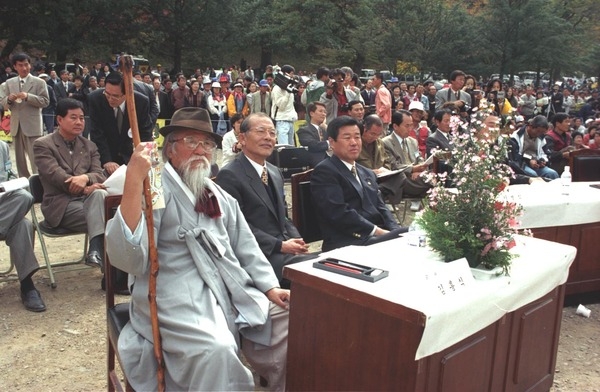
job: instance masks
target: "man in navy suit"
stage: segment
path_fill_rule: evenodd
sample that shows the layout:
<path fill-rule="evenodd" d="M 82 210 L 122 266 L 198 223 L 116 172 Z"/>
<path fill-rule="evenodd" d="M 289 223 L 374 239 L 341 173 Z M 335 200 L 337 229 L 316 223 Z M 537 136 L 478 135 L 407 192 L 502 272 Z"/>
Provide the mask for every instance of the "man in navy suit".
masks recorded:
<path fill-rule="evenodd" d="M 276 275 L 283 287 L 289 287 L 289 282 L 282 280 L 282 270 L 285 265 L 306 260 L 317 256 L 308 253 L 308 248 L 294 225 L 287 217 L 287 205 L 284 198 L 283 178 L 278 168 L 266 161 L 271 154 L 276 142 L 276 130 L 270 117 L 263 113 L 253 113 L 245 119 L 240 127 L 240 141 L 242 145 L 242 152 L 234 160 L 223 167 L 219 172 L 216 179 L 216 183 L 237 200 L 241 210 L 261 249 L 273 267 Z"/>
<path fill-rule="evenodd" d="M 133 146 L 128 111 L 126 107 L 124 83 L 121 75 L 117 72 L 111 72 L 105 79 L 105 89 L 98 89 L 88 95 L 89 115 L 91 124 L 90 131 L 90 138 L 97 145 L 102 166 L 110 176 L 119 166 L 128 162 L 133 150 Z M 152 141 L 152 124 L 150 115 L 148 98 L 135 90 L 134 95 L 136 114 L 141 141 Z"/>
<path fill-rule="evenodd" d="M 328 139 L 334 155 L 316 166 L 311 178 L 311 191 L 324 240 L 322 248 L 325 251 L 349 245 L 368 245 L 395 238 L 408 229 L 399 226 L 385 205 L 379 192 L 376 177 L 373 171 L 355 163 L 361 151 L 362 143 L 358 120 L 347 116 L 341 116 L 333 120 L 327 128 Z"/>

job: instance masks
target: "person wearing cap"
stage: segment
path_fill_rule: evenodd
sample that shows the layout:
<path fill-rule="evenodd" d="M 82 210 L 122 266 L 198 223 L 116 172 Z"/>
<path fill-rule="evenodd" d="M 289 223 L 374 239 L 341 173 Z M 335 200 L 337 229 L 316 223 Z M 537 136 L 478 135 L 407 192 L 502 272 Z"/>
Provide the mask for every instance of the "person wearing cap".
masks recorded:
<path fill-rule="evenodd" d="M 55 111 L 57 103 L 56 96 L 53 88 L 49 83 L 49 77 L 46 73 L 42 73 L 37 76 L 42 79 L 46 82 L 47 86 L 48 93 L 49 99 L 49 105 L 42 109 L 43 122 L 46 134 L 50 134 L 54 131 L 55 115 Z"/>
<path fill-rule="evenodd" d="M 97 145 L 102 166 L 110 176 L 121 164 L 127 164 L 133 150 L 133 145 L 126 99 L 124 82 L 122 76 L 117 72 L 112 72 L 105 78 L 105 88 L 96 90 L 88 95 L 88 102 L 90 126 L 90 139 Z M 152 141 L 152 121 L 150 116 L 149 101 L 147 96 L 134 90 L 134 101 L 140 137 L 142 141 Z"/>
<path fill-rule="evenodd" d="M 208 98 L 207 103 L 207 107 L 209 111 L 212 122 L 213 132 L 223 135 L 227 132 L 228 128 L 227 123 L 227 100 L 222 91 L 221 84 L 218 82 L 213 82 L 212 87 L 212 94 Z"/>
<path fill-rule="evenodd" d="M 409 135 L 413 138 L 418 142 L 418 149 L 422 158 L 426 158 L 426 142 L 427 138 L 431 135 L 431 132 L 427 125 L 427 122 L 423 120 L 425 108 L 422 102 L 418 101 L 411 101 L 408 110 L 410 112 L 412 119 L 412 126 Z"/>
<path fill-rule="evenodd" d="M 238 113 L 242 114 L 243 116 L 247 116 L 249 113 L 249 108 L 247 100 L 246 95 L 243 91 L 243 85 L 240 83 L 235 83 L 233 88 L 233 92 L 227 99 L 227 108 L 228 116 L 230 117 Z"/>
<path fill-rule="evenodd" d="M 255 113 L 247 117 L 242 123 L 240 129 L 240 140 L 242 147 L 242 153 L 235 158 L 232 162 L 222 167 L 217 176 L 216 182 L 227 192 L 237 200 L 248 224 L 262 251 L 271 264 L 278 279 L 283 286 L 289 287 L 289 282 L 283 279 L 283 266 L 305 260 L 316 256 L 308 254 L 308 246 L 301 237 L 297 229 L 287 217 L 287 205 L 284 197 L 283 178 L 278 168 L 266 161 L 273 151 L 276 142 L 273 122 L 265 113 Z"/>
<path fill-rule="evenodd" d="M 252 102 L 250 106 L 250 113 L 260 113 L 258 112 L 266 113 L 269 117 L 271 114 L 271 107 L 272 105 L 270 87 L 268 82 L 265 78 L 259 81 L 258 89 L 254 94 L 253 92 Z"/>
<path fill-rule="evenodd" d="M 510 160 L 518 165 L 523 171 L 527 175 L 531 177 L 541 177 L 551 180 L 559 177 L 558 173 L 547 165 L 548 159 L 544 147 L 547 141 L 542 137 L 548 131 L 548 121 L 544 115 L 537 115 L 528 121 L 526 125 L 514 132 L 511 136 L 511 142 L 515 148 L 512 148 Z"/>
<path fill-rule="evenodd" d="M 240 359 L 241 351 L 256 372 L 267 379 L 272 390 L 285 390 L 289 290 L 281 289 L 271 266 L 261 251 L 235 199 L 209 178 L 210 164 L 221 137 L 213 132 L 208 111 L 200 108 L 184 108 L 175 112 L 169 125 L 159 129 L 166 140 L 162 151 L 164 165 L 161 175 L 164 207 L 152 210 L 160 272 L 156 287 L 158 314 L 165 370 L 166 390 L 254 390 L 253 374 Z M 139 143 L 128 165 L 122 202 L 113 219 L 108 222 L 106 232 L 107 248 L 112 264 L 133 276 L 130 312 L 130 321 L 119 335 L 119 353 L 127 380 L 138 391 L 157 390 L 156 361 L 153 352 L 151 322 L 149 314 L 148 290 L 150 274 L 148 255 L 148 230 L 142 208 L 143 182 L 154 162 L 151 156 L 153 143 Z"/>
<path fill-rule="evenodd" d="M 204 107 L 208 109 L 208 98 L 212 93 L 212 85 L 213 83 L 209 76 L 204 76 L 202 82 L 203 87 L 202 90 L 204 102 Z"/>

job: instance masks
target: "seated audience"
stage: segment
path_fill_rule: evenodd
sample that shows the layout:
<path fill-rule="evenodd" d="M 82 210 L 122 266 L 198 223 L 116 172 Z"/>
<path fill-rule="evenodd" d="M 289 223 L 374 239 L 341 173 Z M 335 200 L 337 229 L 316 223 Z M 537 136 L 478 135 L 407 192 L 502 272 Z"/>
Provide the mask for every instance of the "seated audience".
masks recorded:
<path fill-rule="evenodd" d="M 547 132 L 545 136 L 545 142 L 543 149 L 548 158 L 548 166 L 557 172 L 560 177 L 564 169 L 564 166 L 568 165 L 569 156 L 569 152 L 574 150 L 574 148 L 571 144 L 571 136 L 569 132 L 570 124 L 570 118 L 568 114 L 558 112 L 552 118 L 553 129 Z"/>
<path fill-rule="evenodd" d="M 383 141 L 386 153 L 386 167 L 391 170 L 401 170 L 402 172 L 397 174 L 403 179 L 401 186 L 403 197 L 418 198 L 424 198 L 431 186 L 424 181 L 420 175 L 428 168 L 428 165 L 423 164 L 418 145 L 417 140 L 409 136 L 410 132 L 413 127 L 412 123 L 413 119 L 410 112 L 404 110 L 400 111 L 395 111 L 392 115 L 392 124 L 393 132 L 384 138 Z M 413 202 L 411 206 L 411 210 L 419 210 L 419 202 Z"/>
<path fill-rule="evenodd" d="M 255 390 L 252 372 L 242 363 L 240 349 L 254 370 L 266 378 L 272 390 L 285 390 L 285 385 L 289 291 L 281 289 L 271 267 L 260 250 L 235 200 L 208 178 L 213 153 L 221 137 L 213 133 L 208 112 L 200 108 L 184 108 L 174 113 L 171 124 L 159 130 L 166 140 L 163 149 L 164 167 L 162 173 L 165 207 L 153 211 L 154 227 L 160 271 L 156 292 L 165 371 L 166 390 Z M 158 389 L 156 374 L 157 365 L 153 350 L 151 322 L 148 297 L 149 281 L 148 230 L 142 208 L 143 182 L 152 164 L 150 156 L 151 143 L 143 143 L 137 146 L 128 165 L 122 202 L 115 216 L 107 225 L 107 249 L 113 264 L 131 274 L 135 280 L 132 290 L 129 322 L 119 335 L 119 353 L 127 379 L 136 391 L 153 391 Z"/>
<path fill-rule="evenodd" d="M 237 113 L 230 118 L 232 129 L 223 136 L 222 147 L 223 154 L 222 165 L 223 166 L 230 162 L 234 160 L 237 155 L 241 152 L 242 145 L 239 139 L 240 129 L 241 124 L 244 119 L 244 115 Z"/>
<path fill-rule="evenodd" d="M 279 281 L 286 286 L 290 283 L 282 280 L 282 270 L 285 265 L 306 260 L 315 256 L 308 253 L 308 245 L 304 242 L 296 228 L 287 216 L 287 205 L 284 197 L 283 178 L 278 168 L 266 161 L 271 154 L 276 142 L 276 131 L 272 121 L 265 113 L 255 113 L 248 116 L 242 123 L 240 129 L 240 139 L 242 146 L 242 153 L 219 171 L 215 182 L 237 200 L 241 210 L 260 248 L 271 264 Z"/>
<path fill-rule="evenodd" d="M 511 153 L 511 160 L 517 164 L 524 171 L 526 175 L 533 177 L 540 177 L 548 179 L 555 179 L 559 177 L 558 173 L 554 170 L 547 166 L 547 157 L 543 147 L 547 141 L 542 137 L 546 134 L 548 127 L 548 120 L 542 115 L 537 115 L 531 119 L 520 129 L 514 132 L 511 137 L 513 140 L 513 145 L 516 146 Z"/>
<path fill-rule="evenodd" d="M 103 268 L 104 242 L 104 199 L 107 193 L 103 184 L 106 178 L 101 165 L 99 152 L 95 144 L 82 136 L 85 125 L 83 106 L 81 102 L 70 98 L 66 98 L 58 102 L 56 112 L 58 131 L 36 140 L 34 144 L 35 163 L 38 168 L 40 179 L 44 188 L 44 193 L 41 209 L 47 223 L 52 227 L 59 227 L 78 232 L 87 232 L 90 239 L 89 250 L 85 260 L 87 265 Z"/>
<path fill-rule="evenodd" d="M 33 204 L 33 196 L 23 188 L 8 192 L 0 192 L 0 240 L 5 241 L 10 251 L 10 260 L 15 266 L 20 284 L 21 299 L 24 306 L 28 311 L 39 312 L 45 311 L 46 307 L 40 293 L 35 287 L 32 277 L 40 268 L 33 249 L 33 228 L 31 222 L 25 218 Z M 0 141 L 0 182 L 8 181 L 10 173 L 8 169 L 12 166 L 10 160 L 9 147 L 4 141 Z"/>
<path fill-rule="evenodd" d="M 311 179 L 311 191 L 323 238 L 322 250 L 325 251 L 349 245 L 367 245 L 395 238 L 407 229 L 399 226 L 386 206 L 378 190 L 376 177 L 373 171 L 355 163 L 360 154 L 362 145 L 359 124 L 357 120 L 347 116 L 341 116 L 329 123 L 327 131 L 329 141 L 334 154 L 330 159 L 322 161 L 314 170 Z"/>

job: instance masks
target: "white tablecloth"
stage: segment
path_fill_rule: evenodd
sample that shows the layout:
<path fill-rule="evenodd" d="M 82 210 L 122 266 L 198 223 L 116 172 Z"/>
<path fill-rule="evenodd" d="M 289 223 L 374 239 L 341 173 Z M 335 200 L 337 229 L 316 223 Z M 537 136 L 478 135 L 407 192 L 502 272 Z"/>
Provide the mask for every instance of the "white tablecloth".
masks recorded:
<path fill-rule="evenodd" d="M 520 228 L 537 228 L 583 224 L 596 222 L 600 221 L 600 189 L 590 187 L 589 184 L 599 184 L 599 182 L 573 182 L 570 187 L 569 195 L 562 195 L 562 183 L 557 180 L 552 182 L 527 185 L 513 185 L 508 187 L 508 194 L 514 196 L 515 200 L 523 205 L 524 213 L 520 220 Z"/>
<path fill-rule="evenodd" d="M 311 261 L 285 266 L 293 269 L 370 294 L 421 312 L 426 316 L 425 330 L 416 354 L 416 360 L 443 350 L 491 324 L 507 314 L 543 296 L 558 286 L 566 282 L 569 268 L 577 253 L 574 247 L 538 239 L 518 236 L 517 240 L 518 246 L 512 249 L 519 255 L 513 261 L 510 277 L 498 277 L 488 281 L 475 281 L 469 286 L 449 296 L 442 296 L 424 279 L 424 275 L 445 266 L 434 253 L 425 248 L 420 248 L 408 245 L 405 237 L 367 247 L 350 247 L 338 249 L 335 255 L 339 259 L 388 270 L 389 276 L 375 283 L 367 282 L 314 268 Z"/>

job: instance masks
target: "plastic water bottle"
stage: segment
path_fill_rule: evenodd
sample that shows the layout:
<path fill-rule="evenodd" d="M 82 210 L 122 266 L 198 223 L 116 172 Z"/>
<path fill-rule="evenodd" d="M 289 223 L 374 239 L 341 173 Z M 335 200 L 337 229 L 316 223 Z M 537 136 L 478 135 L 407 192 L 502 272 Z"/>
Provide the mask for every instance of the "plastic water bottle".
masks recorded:
<path fill-rule="evenodd" d="M 565 195 L 569 195 L 570 187 L 572 179 L 569 166 L 565 166 L 564 170 L 561 176 L 562 190 L 562 194 Z"/>
<path fill-rule="evenodd" d="M 412 246 L 422 247 L 426 247 L 426 234 L 422 229 L 417 223 L 413 221 L 409 227 L 408 232 L 408 244 Z"/>

